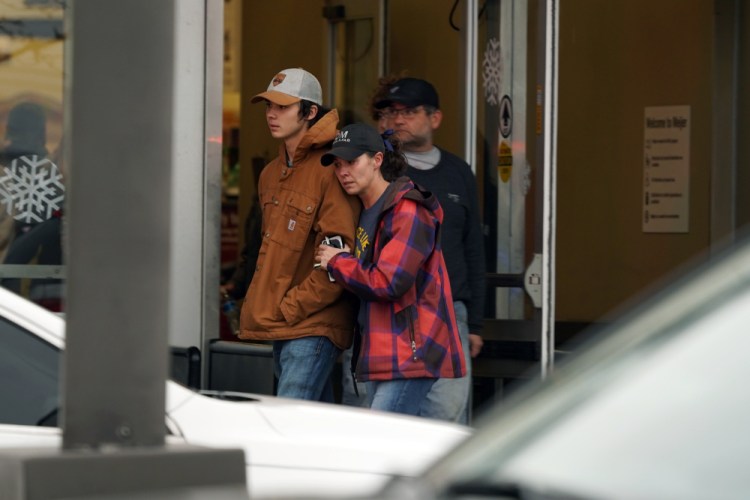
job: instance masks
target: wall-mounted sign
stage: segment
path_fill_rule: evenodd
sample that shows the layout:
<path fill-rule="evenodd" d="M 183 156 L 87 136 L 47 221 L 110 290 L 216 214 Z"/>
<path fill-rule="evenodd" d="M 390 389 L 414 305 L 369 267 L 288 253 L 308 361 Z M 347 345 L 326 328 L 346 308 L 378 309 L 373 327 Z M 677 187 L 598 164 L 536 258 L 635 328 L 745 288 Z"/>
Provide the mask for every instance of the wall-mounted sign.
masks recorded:
<path fill-rule="evenodd" d="M 508 95 L 504 95 L 500 103 L 499 110 L 499 129 L 503 138 L 508 138 L 512 132 L 513 113 L 512 106 L 512 101 Z"/>
<path fill-rule="evenodd" d="M 669 107 L 645 107 L 644 136 L 643 201 L 643 211 L 642 228 L 643 232 L 658 233 L 678 233 L 689 232 L 689 179 L 690 157 L 690 106 L 671 106 Z"/>
<path fill-rule="evenodd" d="M 511 146 L 505 141 L 501 141 L 498 150 L 498 174 L 503 183 L 507 183 L 510 179 L 512 171 L 513 155 Z"/>

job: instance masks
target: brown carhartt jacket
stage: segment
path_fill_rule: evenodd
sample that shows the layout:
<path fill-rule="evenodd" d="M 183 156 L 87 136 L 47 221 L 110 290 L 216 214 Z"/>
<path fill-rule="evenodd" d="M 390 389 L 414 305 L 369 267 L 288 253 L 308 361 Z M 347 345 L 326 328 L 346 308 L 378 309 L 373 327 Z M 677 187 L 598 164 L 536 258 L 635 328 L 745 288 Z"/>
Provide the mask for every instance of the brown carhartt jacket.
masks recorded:
<path fill-rule="evenodd" d="M 258 191 L 263 214 L 262 241 L 255 272 L 242 306 L 240 334 L 241 339 L 270 340 L 292 339 L 309 336 L 326 336 L 338 347 L 344 349 L 350 346 L 356 315 L 355 306 L 357 299 L 342 290 L 339 284 L 330 281 L 327 272 L 313 267 L 315 250 L 325 236 L 340 235 L 350 248 L 354 247 L 353 239 L 359 216 L 360 204 L 358 198 L 346 194 L 335 175 L 334 169 L 321 166 L 320 159 L 335 137 L 338 120 L 337 110 L 332 110 L 320 119 L 304 136 L 297 147 L 291 168 L 286 166 L 284 144 L 280 148 L 280 154 L 264 168 L 260 176 Z"/>

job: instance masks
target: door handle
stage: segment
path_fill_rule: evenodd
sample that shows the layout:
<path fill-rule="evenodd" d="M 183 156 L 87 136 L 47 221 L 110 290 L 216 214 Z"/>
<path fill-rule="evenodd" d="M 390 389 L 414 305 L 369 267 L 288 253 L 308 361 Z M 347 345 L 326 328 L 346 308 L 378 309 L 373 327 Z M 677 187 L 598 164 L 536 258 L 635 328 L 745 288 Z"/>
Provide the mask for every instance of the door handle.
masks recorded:
<path fill-rule="evenodd" d="M 536 308 L 541 308 L 542 298 L 542 254 L 534 254 L 533 259 L 523 274 L 510 274 L 486 273 L 486 284 L 488 288 L 523 288 L 530 298 Z"/>
<path fill-rule="evenodd" d="M 536 253 L 531 262 L 527 268 L 524 275 L 524 289 L 531 299 L 535 308 L 541 308 L 542 298 L 542 278 L 543 274 L 542 267 L 542 254 Z"/>

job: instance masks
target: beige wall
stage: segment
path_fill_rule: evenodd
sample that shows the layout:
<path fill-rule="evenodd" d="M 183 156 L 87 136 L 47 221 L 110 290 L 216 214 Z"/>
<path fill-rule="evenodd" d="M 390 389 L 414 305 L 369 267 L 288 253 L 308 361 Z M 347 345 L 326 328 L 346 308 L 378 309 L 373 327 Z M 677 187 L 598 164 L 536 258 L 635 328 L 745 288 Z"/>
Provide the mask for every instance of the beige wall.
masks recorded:
<path fill-rule="evenodd" d="M 713 9 L 713 0 L 630 0 L 618 2 L 594 0 L 562 0 L 560 12 L 560 53 L 557 237 L 557 317 L 561 320 L 595 320 L 640 289 L 702 251 L 709 245 L 711 134 L 711 65 Z M 689 232 L 685 234 L 648 234 L 641 232 L 644 120 L 645 106 L 689 105 L 691 109 L 690 194 Z"/>
<path fill-rule="evenodd" d="M 323 2 L 291 0 L 244 0 L 242 6 L 242 57 L 240 142 L 241 190 L 239 213 L 243 220 L 248 211 L 252 197 L 256 196 L 251 167 L 253 157 L 263 157 L 269 160 L 278 155 L 279 143 L 270 136 L 265 120 L 263 104 L 250 104 L 250 97 L 265 90 L 273 76 L 280 70 L 292 67 L 302 67 L 316 75 L 325 89 L 326 83 L 325 66 L 326 22 L 321 15 Z"/>
<path fill-rule="evenodd" d="M 455 0 L 390 0 L 389 5 L 389 22 L 390 46 L 388 64 L 391 73 L 426 79 L 433 84 L 438 92 L 443 115 L 443 122 L 435 137 L 435 142 L 442 147 L 461 156 L 463 152 L 463 110 L 461 100 L 464 76 L 461 66 L 462 49 L 461 42 L 461 34 L 449 25 L 449 16 Z M 460 27 L 463 22 L 463 2 L 459 2 L 454 15 L 454 24 Z"/>

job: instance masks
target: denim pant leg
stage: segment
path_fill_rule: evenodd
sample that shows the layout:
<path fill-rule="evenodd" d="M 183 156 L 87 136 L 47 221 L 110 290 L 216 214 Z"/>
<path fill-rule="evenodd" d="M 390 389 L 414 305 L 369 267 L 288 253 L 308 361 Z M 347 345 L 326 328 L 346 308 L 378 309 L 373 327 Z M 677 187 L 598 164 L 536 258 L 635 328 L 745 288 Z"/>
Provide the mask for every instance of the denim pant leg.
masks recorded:
<path fill-rule="evenodd" d="M 433 386 L 428 395 L 421 415 L 431 418 L 456 422 L 463 424 L 468 424 L 468 417 L 472 383 L 471 370 L 471 362 L 467 308 L 463 302 L 457 301 L 453 303 L 467 370 L 467 375 L 461 378 L 440 378 Z"/>
<path fill-rule="evenodd" d="M 384 381 L 366 382 L 367 391 L 370 408 L 376 410 L 419 416 L 421 408 L 427 394 L 437 379 L 425 378 L 416 378 L 412 379 L 403 379 Z"/>
<path fill-rule="evenodd" d="M 331 379 L 333 368 L 340 351 L 328 338 L 320 336 L 311 336 L 291 340 L 275 341 L 273 348 L 275 371 L 278 379 L 277 390 L 277 396 L 289 398 L 319 401 L 333 402 L 333 393 Z"/>

